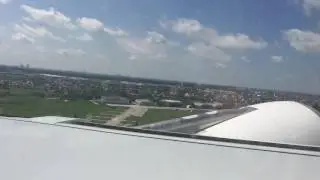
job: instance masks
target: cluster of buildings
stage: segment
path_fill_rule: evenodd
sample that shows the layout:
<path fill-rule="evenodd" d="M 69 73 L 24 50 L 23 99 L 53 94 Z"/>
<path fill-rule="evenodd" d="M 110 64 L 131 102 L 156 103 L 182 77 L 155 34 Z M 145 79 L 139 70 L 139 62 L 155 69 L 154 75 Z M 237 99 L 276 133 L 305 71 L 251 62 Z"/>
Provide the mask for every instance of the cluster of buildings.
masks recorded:
<path fill-rule="evenodd" d="M 216 86 L 216 87 L 201 85 L 189 85 L 177 84 L 175 85 L 162 83 L 162 84 L 134 82 L 111 80 L 103 80 L 46 74 L 25 74 L 15 75 L 1 74 L 0 88 L 29 88 L 42 89 L 46 97 L 53 97 L 67 99 L 79 99 L 98 100 L 102 103 L 117 104 L 135 104 L 159 106 L 190 107 L 194 108 L 221 109 L 226 109 L 250 105 L 264 102 L 286 100 L 291 100 L 311 105 L 320 103 L 320 96 L 298 93 L 256 89 L 244 88 L 237 88 Z"/>
<path fill-rule="evenodd" d="M 4 89 L 15 88 L 33 88 L 34 86 L 33 82 L 28 80 L 0 80 L 0 87 Z"/>

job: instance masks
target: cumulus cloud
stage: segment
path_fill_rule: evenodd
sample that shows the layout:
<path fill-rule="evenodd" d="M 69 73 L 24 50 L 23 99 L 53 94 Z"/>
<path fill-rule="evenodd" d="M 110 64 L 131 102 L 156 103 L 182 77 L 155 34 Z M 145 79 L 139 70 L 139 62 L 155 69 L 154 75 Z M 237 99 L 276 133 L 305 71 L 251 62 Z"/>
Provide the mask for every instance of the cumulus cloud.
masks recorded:
<path fill-rule="evenodd" d="M 79 26 L 86 30 L 90 31 L 94 31 L 103 30 L 104 26 L 104 24 L 100 21 L 97 19 L 85 17 L 83 17 L 78 19 L 77 18 L 77 22 Z"/>
<path fill-rule="evenodd" d="M 127 36 L 128 34 L 127 32 L 119 28 L 115 28 L 105 27 L 103 22 L 99 20 L 94 18 L 84 17 L 79 18 L 75 21 L 77 25 L 73 24 L 73 23 L 71 18 L 56 10 L 52 7 L 48 9 L 40 9 L 32 7 L 28 5 L 22 5 L 19 7 L 29 15 L 27 16 L 22 17 L 22 20 L 29 22 L 35 21 L 44 23 L 51 26 L 60 28 L 62 27 L 73 30 L 78 28 L 79 27 L 80 27 L 88 31 L 103 31 L 107 33 L 112 36 Z"/>
<path fill-rule="evenodd" d="M 193 32 L 198 32 L 203 28 L 199 21 L 192 19 L 180 18 L 176 20 L 160 21 L 160 23 L 161 27 L 166 28 L 171 28 L 174 32 L 188 34 L 195 33 Z"/>
<path fill-rule="evenodd" d="M 87 33 L 82 34 L 84 35 L 76 36 L 71 36 L 71 37 L 76 39 L 80 41 L 92 41 L 93 40 L 92 36 Z"/>
<path fill-rule="evenodd" d="M 76 29 L 76 27 L 72 22 L 71 18 L 67 17 L 67 16 L 51 7 L 48 10 L 44 9 L 40 9 L 32 7 L 28 5 L 22 5 L 19 7 L 29 15 L 29 17 L 24 17 L 23 19 L 28 21 L 32 21 L 30 20 L 41 22 L 51 26 L 59 28 Z"/>
<path fill-rule="evenodd" d="M 284 60 L 285 59 L 281 56 L 271 56 L 271 61 L 275 63 L 282 63 Z"/>
<path fill-rule="evenodd" d="M 261 40 L 253 41 L 248 35 L 237 33 L 239 34 L 233 34 L 220 36 L 214 37 L 211 41 L 212 44 L 216 46 L 221 48 L 236 49 L 261 49 L 266 47 L 267 45 L 267 43 L 265 41 Z"/>
<path fill-rule="evenodd" d="M 246 34 L 242 33 L 235 33 L 223 34 L 219 33 L 216 29 L 201 24 L 198 20 L 194 19 L 179 18 L 175 20 L 164 20 L 160 21 L 160 26 L 165 29 L 172 31 L 176 33 L 185 35 L 189 40 L 194 41 L 185 49 L 189 52 L 195 56 L 205 59 L 209 59 L 218 64 L 217 67 L 225 67 L 228 62 L 232 60 L 231 52 L 233 52 L 229 50 L 257 50 L 265 48 L 269 45 L 267 42 L 260 38 L 255 39 Z M 246 57 L 244 60 L 246 62 L 251 62 Z"/>
<path fill-rule="evenodd" d="M 26 16 L 23 16 L 22 19 L 23 21 L 28 22 L 32 22 L 35 21 L 31 18 Z"/>
<path fill-rule="evenodd" d="M 119 28 L 106 28 L 105 26 L 104 31 L 105 32 L 112 36 L 117 36 L 119 37 L 124 36 L 128 36 L 128 33 L 123 30 Z"/>
<path fill-rule="evenodd" d="M 56 41 L 65 42 L 65 40 L 63 38 L 53 35 L 52 32 L 48 31 L 46 28 L 42 27 L 32 27 L 25 24 L 19 25 L 20 24 L 15 24 L 14 29 L 15 32 L 18 33 L 22 34 L 29 37 L 35 38 L 42 37 L 46 37 Z"/>
<path fill-rule="evenodd" d="M 134 55 L 130 55 L 129 58 L 129 60 L 136 60 L 138 58 Z"/>
<path fill-rule="evenodd" d="M 162 44 L 160 43 L 166 43 L 167 41 L 166 37 L 163 35 L 157 32 L 153 31 L 149 31 L 148 33 L 147 31 L 147 35 L 146 40 L 150 42 L 158 43 Z"/>
<path fill-rule="evenodd" d="M 305 12 L 307 15 L 311 15 L 312 10 L 320 10 L 320 1 L 318 0 L 302 0 L 303 7 Z"/>
<path fill-rule="evenodd" d="M 166 46 L 167 45 L 163 44 L 156 43 L 147 38 L 125 38 L 120 39 L 116 39 L 120 47 L 130 54 L 129 59 L 133 60 L 142 58 L 143 59 L 161 59 L 167 57 Z"/>
<path fill-rule="evenodd" d="M 68 56 L 82 56 L 86 54 L 87 53 L 80 49 L 74 49 L 70 48 L 68 49 L 59 49 L 56 51 L 59 55 Z"/>
<path fill-rule="evenodd" d="M 240 59 L 245 62 L 248 63 L 250 63 L 252 61 L 245 56 L 242 56 Z"/>
<path fill-rule="evenodd" d="M 320 34 L 318 33 L 313 32 L 309 31 L 305 31 L 297 29 L 291 29 L 283 32 L 284 38 L 289 42 L 290 46 L 297 50 L 297 51 L 304 52 L 320 52 Z"/>
<path fill-rule="evenodd" d="M 221 63 L 222 62 L 227 62 L 231 60 L 231 56 L 227 54 L 223 51 L 216 47 L 212 45 L 207 45 L 203 43 L 199 42 L 198 43 L 194 43 L 188 46 L 187 49 L 188 51 L 194 55 L 202 58 L 211 60 L 217 62 Z"/>
<path fill-rule="evenodd" d="M 215 66 L 217 68 L 223 68 L 223 69 L 227 67 L 227 65 L 222 63 L 216 63 Z"/>
<path fill-rule="evenodd" d="M 18 32 L 16 33 L 14 33 L 11 38 L 12 38 L 12 40 L 20 41 L 28 43 L 32 43 L 30 44 L 34 43 L 35 39 L 34 41 L 34 38 L 28 36 L 22 33 Z"/>
<path fill-rule="evenodd" d="M 97 19 L 85 17 L 84 17 L 77 19 L 77 22 L 79 26 L 88 31 L 103 31 L 112 36 L 117 36 L 119 37 L 124 36 L 128 36 L 128 33 L 125 31 L 119 28 L 112 28 L 106 27 L 105 28 L 104 23 Z"/>
<path fill-rule="evenodd" d="M 197 41 L 201 40 L 207 43 L 209 43 L 219 48 L 226 49 L 262 49 L 267 47 L 268 43 L 261 39 L 255 40 L 245 34 L 238 33 L 234 34 L 228 34 L 224 35 L 217 32 L 214 28 L 206 27 L 197 20 L 191 19 L 179 18 L 181 19 L 174 20 L 160 21 L 160 25 L 165 28 L 170 29 L 174 32 L 184 34 L 191 38 L 195 39 Z"/>
<path fill-rule="evenodd" d="M 37 51 L 42 53 L 47 52 L 46 48 L 43 46 L 36 46 L 35 48 Z"/>
<path fill-rule="evenodd" d="M 0 0 L 0 4 L 7 4 L 11 2 L 13 0 Z"/>

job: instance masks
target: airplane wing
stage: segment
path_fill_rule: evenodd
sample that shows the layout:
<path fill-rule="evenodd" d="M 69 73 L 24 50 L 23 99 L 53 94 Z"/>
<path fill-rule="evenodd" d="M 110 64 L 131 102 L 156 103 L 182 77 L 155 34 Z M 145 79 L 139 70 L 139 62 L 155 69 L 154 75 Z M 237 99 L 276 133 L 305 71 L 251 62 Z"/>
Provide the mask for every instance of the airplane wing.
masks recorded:
<path fill-rule="evenodd" d="M 46 117 L 34 119 L 22 118 L 12 118 L 0 117 L 0 171 L 0 179 L 21 180 L 65 179 L 72 180 L 103 180 L 107 179 L 132 180 L 145 180 L 149 179 L 160 180 L 174 180 L 181 179 L 185 180 L 206 179 L 228 180 L 232 179 L 259 180 L 277 179 L 281 180 L 304 179 L 319 179 L 320 175 L 318 168 L 320 164 L 320 147 L 316 145 L 255 141 L 241 138 L 246 136 L 240 136 L 234 139 L 222 137 L 205 136 L 201 133 L 189 134 L 180 132 L 155 130 L 150 128 L 136 128 L 120 127 L 94 124 L 76 119 L 58 120 L 60 118 Z M 234 112 L 235 118 L 223 119 L 217 125 L 232 121 L 236 118 L 255 112 L 264 108 L 259 106 Z M 202 116 L 218 117 L 219 112 L 211 112 Z M 214 125 L 200 131 L 210 132 Z M 242 118 L 234 121 L 246 123 Z M 297 142 L 305 142 L 300 139 L 305 137 L 300 137 Z M 194 119 L 189 116 L 183 120 Z M 252 136 L 245 137 L 253 137 L 253 133 L 248 133 Z M 306 127 L 304 123 L 301 130 Z M 45 122 L 46 118 L 52 119 Z M 309 138 L 313 138 L 309 133 Z M 275 140 L 271 138 L 267 140 Z"/>

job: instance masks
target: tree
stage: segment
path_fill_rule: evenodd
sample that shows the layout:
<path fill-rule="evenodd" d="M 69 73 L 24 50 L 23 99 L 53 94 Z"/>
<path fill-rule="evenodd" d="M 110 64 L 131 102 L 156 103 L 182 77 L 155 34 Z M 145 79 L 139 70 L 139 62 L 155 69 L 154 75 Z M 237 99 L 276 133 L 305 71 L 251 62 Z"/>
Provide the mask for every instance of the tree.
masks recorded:
<path fill-rule="evenodd" d="M 315 103 L 311 106 L 318 111 L 320 111 L 320 107 L 318 103 Z"/>

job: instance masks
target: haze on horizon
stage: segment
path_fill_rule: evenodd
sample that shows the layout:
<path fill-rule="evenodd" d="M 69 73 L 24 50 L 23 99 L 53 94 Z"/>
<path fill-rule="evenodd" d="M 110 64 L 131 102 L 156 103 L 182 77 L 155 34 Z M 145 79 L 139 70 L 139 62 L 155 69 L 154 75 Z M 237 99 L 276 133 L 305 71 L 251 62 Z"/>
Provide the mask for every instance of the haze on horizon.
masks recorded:
<path fill-rule="evenodd" d="M 0 0 L 0 64 L 13 65 L 28 64 L 32 67 L 67 70 L 107 74 L 115 74 L 138 77 L 185 81 L 192 82 L 295 91 L 319 94 L 320 90 L 320 32 L 319 28 L 320 14 L 320 0 L 251 0 L 245 1 L 221 0 L 212 1 L 208 0 L 201 1 L 169 0 L 155 1 L 141 0 L 137 1 L 121 0 L 64 1 L 60 0 Z"/>

